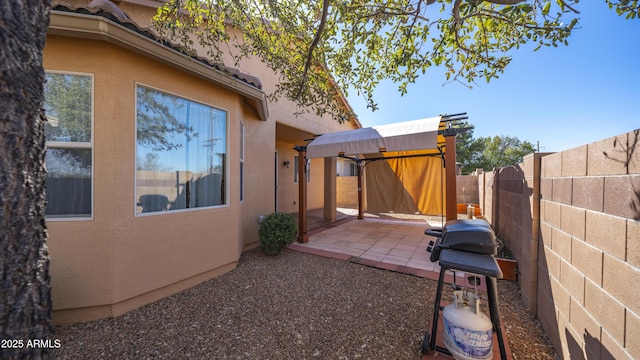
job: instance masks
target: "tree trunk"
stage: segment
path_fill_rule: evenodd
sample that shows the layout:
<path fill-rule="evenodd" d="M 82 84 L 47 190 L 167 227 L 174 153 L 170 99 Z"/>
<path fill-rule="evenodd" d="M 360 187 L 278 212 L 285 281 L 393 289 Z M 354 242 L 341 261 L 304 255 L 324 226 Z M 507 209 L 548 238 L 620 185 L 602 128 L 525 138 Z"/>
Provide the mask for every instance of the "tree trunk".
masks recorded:
<path fill-rule="evenodd" d="M 0 359 L 33 359 L 54 357 L 53 348 L 61 345 L 52 338 L 53 326 L 51 320 L 51 299 L 48 250 L 46 245 L 45 210 L 45 175 L 44 158 L 45 154 L 43 92 L 44 75 L 42 56 L 49 20 L 50 0 L 0 0 L 0 220 Z"/>

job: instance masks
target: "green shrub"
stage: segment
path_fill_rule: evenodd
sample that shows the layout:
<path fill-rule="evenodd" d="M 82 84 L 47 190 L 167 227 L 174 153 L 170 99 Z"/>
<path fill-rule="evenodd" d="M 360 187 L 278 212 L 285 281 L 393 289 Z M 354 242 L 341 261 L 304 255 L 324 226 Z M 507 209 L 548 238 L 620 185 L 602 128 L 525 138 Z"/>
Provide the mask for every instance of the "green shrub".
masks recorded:
<path fill-rule="evenodd" d="M 269 255 L 275 255 L 279 253 L 289 244 L 294 240 L 297 235 L 297 225 L 294 217 L 287 213 L 275 212 L 266 216 L 260 224 L 259 229 L 259 234 L 260 244 L 265 253 Z"/>

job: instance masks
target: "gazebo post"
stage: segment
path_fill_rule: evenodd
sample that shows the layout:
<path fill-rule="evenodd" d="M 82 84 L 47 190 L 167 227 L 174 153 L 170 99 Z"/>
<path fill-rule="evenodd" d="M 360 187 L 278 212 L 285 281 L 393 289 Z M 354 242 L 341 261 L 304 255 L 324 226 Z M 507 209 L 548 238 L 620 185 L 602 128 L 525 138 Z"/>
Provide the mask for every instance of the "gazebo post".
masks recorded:
<path fill-rule="evenodd" d="M 361 161 L 357 161 L 357 188 L 358 186 L 357 192 L 358 210 L 358 214 L 357 219 L 361 220 L 364 218 L 363 213 L 363 202 L 362 179 L 362 175 L 364 168 L 365 167 L 361 166 Z"/>
<path fill-rule="evenodd" d="M 297 242 L 302 243 L 308 243 L 307 226 L 307 196 L 306 173 L 306 146 L 294 146 L 294 148 L 298 153 L 298 167 L 299 203 L 298 217 L 299 221 Z"/>
<path fill-rule="evenodd" d="M 324 220 L 330 223 L 335 222 L 337 218 L 337 213 L 336 209 L 337 205 L 336 186 L 336 178 L 337 174 L 336 163 L 336 157 L 325 157 L 324 160 L 324 207 L 323 205 Z"/>
<path fill-rule="evenodd" d="M 456 132 L 451 129 L 446 129 L 444 133 L 445 141 L 445 163 L 446 185 L 446 208 L 445 212 L 447 221 L 457 219 L 457 199 L 456 168 Z"/>

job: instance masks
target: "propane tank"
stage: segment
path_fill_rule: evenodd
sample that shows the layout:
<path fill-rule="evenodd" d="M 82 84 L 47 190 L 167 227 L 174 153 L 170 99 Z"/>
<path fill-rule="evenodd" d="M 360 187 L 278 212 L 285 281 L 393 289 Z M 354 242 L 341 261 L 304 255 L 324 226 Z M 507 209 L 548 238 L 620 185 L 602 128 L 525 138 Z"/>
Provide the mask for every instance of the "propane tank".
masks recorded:
<path fill-rule="evenodd" d="M 443 326 L 444 324 L 443 337 L 445 346 L 456 360 L 465 360 L 490 359 L 492 356 L 492 334 L 493 326 L 490 320 L 485 314 L 480 311 L 480 306 L 479 301 L 476 295 L 465 290 L 456 290 L 454 293 L 454 303 L 446 306 L 443 311 Z"/>

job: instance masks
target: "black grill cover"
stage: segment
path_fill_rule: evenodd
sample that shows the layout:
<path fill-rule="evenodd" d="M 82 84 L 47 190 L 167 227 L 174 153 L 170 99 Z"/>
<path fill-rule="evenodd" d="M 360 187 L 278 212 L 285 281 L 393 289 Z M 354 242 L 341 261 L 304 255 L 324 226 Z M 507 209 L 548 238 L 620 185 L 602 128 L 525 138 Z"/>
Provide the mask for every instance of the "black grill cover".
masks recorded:
<path fill-rule="evenodd" d="M 450 249 L 488 255 L 497 255 L 497 245 L 494 233 L 490 226 L 485 220 L 451 220 L 446 222 L 444 228 L 430 228 L 425 230 L 425 234 L 439 238 L 438 243 L 434 249 L 432 256 L 437 252 L 436 258 L 439 258 L 439 250 L 444 249 Z"/>

